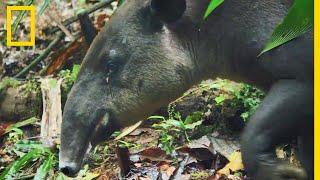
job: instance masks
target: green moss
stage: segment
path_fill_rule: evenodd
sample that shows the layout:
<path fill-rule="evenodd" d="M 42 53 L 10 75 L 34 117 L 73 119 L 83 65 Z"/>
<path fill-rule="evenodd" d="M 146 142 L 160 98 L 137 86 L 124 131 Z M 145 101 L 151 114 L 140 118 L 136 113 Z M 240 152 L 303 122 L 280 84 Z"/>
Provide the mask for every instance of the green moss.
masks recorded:
<path fill-rule="evenodd" d="M 30 94 L 32 92 L 37 92 L 39 91 L 40 93 L 40 83 L 36 81 L 38 80 L 33 79 L 31 80 L 29 80 L 25 85 L 24 89 L 23 89 L 25 94 Z"/>
<path fill-rule="evenodd" d="M 232 100 L 232 105 L 234 108 L 238 108 L 243 109 L 243 112 L 241 114 L 241 118 L 245 121 L 249 119 L 249 118 L 255 111 L 261 102 L 265 95 L 262 91 L 252 86 L 245 84 L 244 84 L 240 90 L 235 92 L 234 94 L 234 98 Z"/>
<path fill-rule="evenodd" d="M 0 103 L 4 96 L 4 94 L 6 90 L 7 89 L 11 87 L 16 87 L 20 85 L 21 83 L 21 82 L 13 78 L 9 77 L 7 77 L 3 78 L 0 82 Z"/>
<path fill-rule="evenodd" d="M 190 172 L 191 178 L 192 179 L 196 179 L 194 180 L 201 179 L 205 179 L 209 177 L 211 175 L 207 172 L 203 171 L 195 171 L 191 173 Z"/>
<path fill-rule="evenodd" d="M 62 103 L 63 107 L 67 99 L 67 96 L 71 89 L 77 78 L 77 76 L 80 70 L 80 65 L 74 65 L 72 69 L 73 70 L 68 70 L 70 69 L 60 71 L 59 75 L 57 76 L 63 79 L 62 86 L 61 84 L 62 88 L 61 93 Z"/>

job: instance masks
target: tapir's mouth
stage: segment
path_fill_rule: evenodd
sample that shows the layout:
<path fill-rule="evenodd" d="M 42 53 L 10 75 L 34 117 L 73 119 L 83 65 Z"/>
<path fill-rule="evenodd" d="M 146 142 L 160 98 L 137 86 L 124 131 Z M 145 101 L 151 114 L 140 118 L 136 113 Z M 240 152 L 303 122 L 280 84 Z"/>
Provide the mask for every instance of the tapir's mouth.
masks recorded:
<path fill-rule="evenodd" d="M 59 164 L 59 168 L 61 172 L 70 177 L 76 177 L 78 173 L 81 169 L 82 168 L 84 163 L 85 163 L 90 151 L 92 147 L 91 143 L 89 143 L 85 148 L 87 149 L 84 154 L 82 158 L 79 158 L 78 156 L 78 162 L 67 160 L 69 159 L 64 159 L 60 154 Z"/>
<path fill-rule="evenodd" d="M 96 144 L 95 139 L 97 135 L 101 131 L 105 130 L 105 128 L 108 124 L 109 120 L 109 114 L 105 112 L 100 112 L 98 113 L 97 114 L 97 118 L 95 122 L 94 120 L 94 130 L 90 132 L 85 136 L 79 136 L 75 135 L 73 142 L 72 141 L 68 141 L 63 144 L 61 144 L 61 148 L 59 156 L 59 169 L 66 175 L 70 177 L 75 177 L 78 173 L 82 167 L 85 162 L 92 147 L 92 143 L 95 147 Z M 83 133 L 83 131 L 78 131 L 79 133 Z M 78 147 L 73 147 L 76 146 Z"/>

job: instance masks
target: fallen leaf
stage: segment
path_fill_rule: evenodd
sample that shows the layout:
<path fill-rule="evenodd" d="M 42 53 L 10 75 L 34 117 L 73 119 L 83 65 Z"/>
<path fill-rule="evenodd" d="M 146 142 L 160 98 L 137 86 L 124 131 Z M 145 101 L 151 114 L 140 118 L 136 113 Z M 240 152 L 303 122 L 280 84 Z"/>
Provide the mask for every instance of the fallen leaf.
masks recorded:
<path fill-rule="evenodd" d="M 160 169 L 161 179 L 164 180 L 169 180 L 173 174 L 176 169 L 176 167 L 172 166 L 169 165 L 169 164 L 165 164 L 161 166 L 160 165 Z"/>
<path fill-rule="evenodd" d="M 115 140 L 119 140 L 124 137 L 131 133 L 132 132 L 136 129 L 141 125 L 143 121 L 140 121 L 138 122 L 132 126 L 126 128 L 122 130 L 121 134 L 118 135 L 115 139 Z"/>
<path fill-rule="evenodd" d="M 83 180 L 92 180 L 98 177 L 100 175 L 96 173 L 91 173 L 90 171 L 89 174 L 88 172 L 84 178 L 83 176 Z"/>
<path fill-rule="evenodd" d="M 222 169 L 218 171 L 219 174 L 228 175 L 226 176 L 230 175 L 230 171 L 234 172 L 236 171 L 243 170 L 244 168 L 242 161 L 242 159 L 241 152 L 237 151 L 235 152 L 228 157 L 229 163 Z"/>
<path fill-rule="evenodd" d="M 157 147 L 156 148 L 152 147 L 154 148 L 149 148 L 144 150 L 139 153 L 140 157 L 140 159 L 148 159 L 152 161 L 156 161 L 161 162 L 161 161 L 168 162 L 173 162 L 173 160 L 172 160 L 166 155 L 165 151 L 164 151 Z"/>
<path fill-rule="evenodd" d="M 212 134 L 207 136 L 207 137 L 210 141 L 211 145 L 210 144 L 211 151 L 216 151 L 218 152 L 225 157 L 229 157 L 236 151 L 240 150 L 240 140 L 238 139 L 234 139 L 233 137 L 223 136 L 218 134 L 214 134 L 214 133 Z"/>
<path fill-rule="evenodd" d="M 149 177 L 139 177 L 139 180 L 151 180 L 151 178 Z"/>

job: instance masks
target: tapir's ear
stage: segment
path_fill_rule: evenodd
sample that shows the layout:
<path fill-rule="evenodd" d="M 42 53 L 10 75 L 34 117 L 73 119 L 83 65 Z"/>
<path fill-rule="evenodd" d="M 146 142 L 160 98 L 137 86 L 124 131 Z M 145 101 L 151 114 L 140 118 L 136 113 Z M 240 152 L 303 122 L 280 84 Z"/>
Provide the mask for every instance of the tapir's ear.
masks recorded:
<path fill-rule="evenodd" d="M 186 9 L 186 0 L 151 0 L 151 11 L 154 15 L 159 17 L 160 19 L 166 23 L 171 23 L 177 21 L 184 13 Z"/>

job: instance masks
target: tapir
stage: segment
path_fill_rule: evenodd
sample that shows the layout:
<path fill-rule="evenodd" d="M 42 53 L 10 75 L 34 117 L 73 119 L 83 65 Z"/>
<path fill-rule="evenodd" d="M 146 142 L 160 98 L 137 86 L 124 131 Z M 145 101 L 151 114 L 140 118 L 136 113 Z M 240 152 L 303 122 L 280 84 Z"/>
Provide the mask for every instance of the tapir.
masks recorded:
<path fill-rule="evenodd" d="M 107 24 L 94 39 L 82 63 L 78 77 L 69 95 L 64 108 L 61 132 L 61 147 L 59 157 L 59 166 L 62 172 L 69 176 L 75 176 L 81 167 L 88 149 L 109 138 L 114 131 L 145 119 L 156 110 L 176 99 L 192 86 L 204 80 L 218 77 L 250 84 L 266 91 L 266 96 L 246 125 L 241 138 L 241 149 L 244 166 L 249 177 L 258 180 L 266 180 L 313 179 L 313 61 L 313 30 L 308 31 L 302 35 L 282 45 L 259 56 L 259 54 L 269 40 L 273 31 L 284 18 L 293 4 L 293 0 L 227 0 L 213 11 L 205 21 L 203 16 L 211 0 L 126 0 L 118 9 Z M 294 166 L 277 158 L 275 152 L 276 146 L 292 142 L 297 139 L 301 167 Z"/>

